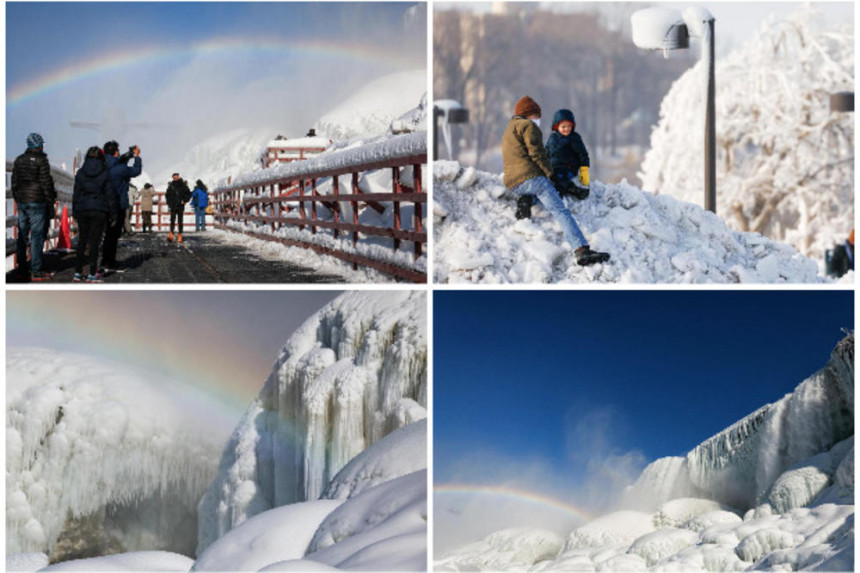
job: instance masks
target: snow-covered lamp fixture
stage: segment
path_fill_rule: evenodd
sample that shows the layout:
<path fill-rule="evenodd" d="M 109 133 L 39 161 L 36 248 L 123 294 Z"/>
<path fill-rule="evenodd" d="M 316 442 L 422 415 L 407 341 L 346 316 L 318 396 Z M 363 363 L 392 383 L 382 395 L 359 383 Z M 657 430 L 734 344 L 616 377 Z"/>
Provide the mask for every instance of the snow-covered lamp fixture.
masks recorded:
<path fill-rule="evenodd" d="M 703 8 L 688 8 L 682 14 L 676 10 L 659 7 L 653 7 L 637 11 L 631 15 L 632 38 L 635 45 L 643 49 L 662 50 L 665 57 L 669 50 L 685 49 L 689 47 L 689 37 L 697 37 L 701 39 L 701 57 L 707 72 L 706 87 L 705 150 L 705 209 L 716 213 L 716 153 L 715 130 L 715 113 L 714 30 L 714 18 L 709 11 Z"/>
<path fill-rule="evenodd" d="M 453 159 L 452 154 L 451 135 L 450 124 L 469 123 L 469 110 L 454 100 L 444 99 L 446 100 L 435 100 L 434 105 L 434 159 L 438 159 L 438 133 L 440 132 L 438 119 L 442 117 L 442 131 L 448 151 L 449 159 Z"/>

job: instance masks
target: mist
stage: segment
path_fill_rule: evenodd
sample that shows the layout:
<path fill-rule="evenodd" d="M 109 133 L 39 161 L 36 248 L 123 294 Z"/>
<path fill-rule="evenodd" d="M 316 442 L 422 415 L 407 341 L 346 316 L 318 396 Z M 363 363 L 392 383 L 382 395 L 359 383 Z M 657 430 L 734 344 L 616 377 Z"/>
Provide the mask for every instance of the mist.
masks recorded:
<path fill-rule="evenodd" d="M 107 25 L 108 37 L 85 42 L 86 30 L 71 29 L 66 51 L 58 42 L 33 53 L 24 38 L 11 33 L 12 20 L 26 24 L 51 8 L 39 7 L 9 15 L 8 60 L 30 58 L 31 65 L 12 65 L 7 80 L 11 94 L 19 86 L 69 67 L 86 64 L 103 53 L 128 53 L 131 63 L 89 74 L 7 105 L 7 158 L 13 158 L 24 150 L 27 134 L 35 130 L 45 138 L 45 150 L 53 163 L 71 168 L 75 152 L 116 138 L 123 149 L 135 144 L 141 147 L 145 173 L 155 176 L 170 172 L 171 166 L 181 161 L 190 148 L 217 134 L 239 128 L 270 130 L 272 139 L 279 134 L 300 138 L 324 114 L 366 83 L 397 71 L 426 68 L 426 7 L 385 4 L 365 6 L 338 3 L 328 7 L 306 4 L 230 6 L 229 23 L 219 20 L 219 5 L 204 5 L 215 10 L 210 22 L 195 12 L 193 23 L 170 35 L 165 28 L 173 24 L 169 7 L 156 4 L 130 16 L 132 32 L 119 39 Z M 155 46 L 168 55 L 140 58 L 130 38 L 139 42 L 141 54 Z M 101 124 L 89 129 L 71 126 L 71 120 Z M 66 5 L 61 3 L 52 16 L 61 19 Z"/>

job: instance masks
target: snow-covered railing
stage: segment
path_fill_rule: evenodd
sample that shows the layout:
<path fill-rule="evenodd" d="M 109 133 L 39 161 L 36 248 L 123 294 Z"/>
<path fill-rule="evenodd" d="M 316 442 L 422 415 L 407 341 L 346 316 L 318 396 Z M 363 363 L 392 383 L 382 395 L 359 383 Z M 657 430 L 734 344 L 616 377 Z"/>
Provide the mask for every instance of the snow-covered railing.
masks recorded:
<path fill-rule="evenodd" d="M 243 175 L 213 190 L 209 195 L 217 227 L 292 246 L 305 248 L 415 282 L 426 282 L 426 270 L 403 263 L 395 257 L 404 241 L 413 243 L 412 263 L 421 258 L 427 238 L 423 226 L 423 206 L 428 200 L 422 186 L 422 169 L 427 159 L 426 133 L 420 132 L 396 137 L 377 143 L 327 154 L 309 160 L 290 163 Z M 391 170 L 391 192 L 361 191 L 360 176 L 384 169 Z M 358 244 L 361 236 L 391 239 L 387 254 L 381 253 L 377 244 L 362 250 Z M 360 211 L 367 212 L 367 207 L 376 212 L 376 218 L 385 222 L 360 221 Z M 412 207 L 412 216 L 401 218 L 402 204 Z M 342 233 L 352 238 L 351 242 L 340 239 Z"/>
<path fill-rule="evenodd" d="M 77 232 L 77 228 L 71 216 L 74 181 L 74 176 L 66 171 L 51 164 L 51 173 L 57 193 L 57 199 L 55 207 L 56 216 L 51 222 L 45 245 L 46 249 L 53 248 L 56 244 L 59 234 L 63 206 L 67 207 L 70 224 L 70 232 L 73 237 Z M 17 248 L 18 224 L 17 202 L 12 198 L 11 183 L 11 177 L 14 161 L 6 160 L 6 214 L 6 257 L 14 257 L 14 267 L 18 265 L 16 252 Z"/>

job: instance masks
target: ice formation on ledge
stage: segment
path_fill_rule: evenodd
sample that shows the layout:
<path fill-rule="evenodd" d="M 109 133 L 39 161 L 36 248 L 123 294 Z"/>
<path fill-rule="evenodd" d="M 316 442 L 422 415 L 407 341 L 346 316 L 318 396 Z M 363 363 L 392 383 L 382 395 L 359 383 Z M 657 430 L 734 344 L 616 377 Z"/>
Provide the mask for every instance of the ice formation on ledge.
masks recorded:
<path fill-rule="evenodd" d="M 655 195 L 626 183 L 607 184 L 592 180 L 590 196 L 585 200 L 564 199 L 594 249 L 609 252 L 613 258 L 609 263 L 587 267 L 577 266 L 572 248 L 565 241 L 558 225 L 542 206 L 533 206 L 531 219 L 515 220 L 515 196 L 503 186 L 501 175 L 477 171 L 451 161 L 435 161 L 433 169 L 434 185 L 434 274 L 436 282 L 457 283 L 685 283 L 769 283 L 822 282 L 816 263 L 800 254 L 792 247 L 753 233 L 732 231 L 722 219 L 696 205 L 665 195 Z"/>
<path fill-rule="evenodd" d="M 854 434 L 854 339 L 852 334 L 841 341 L 835 348 L 827 365 L 804 381 L 792 392 L 773 404 L 765 405 L 702 443 L 682 458 L 660 459 L 648 466 L 634 487 L 638 496 L 647 495 L 658 502 L 695 493 L 743 510 L 765 502 L 772 486 L 778 487 L 771 496 L 782 512 L 799 505 L 789 499 L 796 494 L 787 492 L 790 482 L 807 491 L 811 486 L 806 480 L 785 478 L 780 484 L 775 483 L 781 474 L 796 464 L 825 452 Z M 848 452 L 843 447 L 834 460 L 820 458 L 814 465 L 820 469 L 831 468 L 819 480 L 819 491 L 830 483 L 837 467 Z M 810 496 L 797 492 L 801 499 Z M 659 484 L 656 491 L 651 484 Z"/>
<path fill-rule="evenodd" d="M 236 525 L 264 511 L 291 503 L 318 499 L 332 479 L 352 459 L 392 431 L 426 417 L 426 322 L 425 295 L 420 292 L 352 292 L 342 295 L 304 323 L 286 342 L 261 392 L 249 408 L 224 449 L 216 479 L 210 485 L 199 504 L 198 554 Z"/>
<path fill-rule="evenodd" d="M 51 555 L 53 561 L 110 552 L 160 548 L 192 555 L 195 547 L 196 502 L 215 473 L 218 453 L 227 433 L 187 407 L 177 404 L 177 386 L 144 379 L 141 374 L 96 359 L 54 350 L 13 348 L 7 351 L 6 462 L 6 553 L 42 552 Z"/>

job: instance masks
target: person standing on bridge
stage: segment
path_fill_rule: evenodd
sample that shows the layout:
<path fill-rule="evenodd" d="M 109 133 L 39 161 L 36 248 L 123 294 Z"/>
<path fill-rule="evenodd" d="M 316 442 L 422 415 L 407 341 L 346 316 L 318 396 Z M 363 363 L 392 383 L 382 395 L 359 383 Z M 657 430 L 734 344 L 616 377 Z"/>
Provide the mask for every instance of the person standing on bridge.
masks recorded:
<path fill-rule="evenodd" d="M 139 147 L 135 146 L 131 148 L 129 153 L 120 158 L 119 145 L 116 141 L 108 141 L 104 147 L 107 168 L 110 174 L 117 197 L 117 213 L 111 219 L 106 229 L 103 247 L 102 262 L 106 274 L 118 270 L 117 255 L 118 242 L 123 230 L 125 217 L 129 204 L 128 192 L 131 179 L 139 175 L 142 171 L 142 161 Z M 133 167 L 129 167 L 127 163 L 133 155 L 134 161 Z"/>
<path fill-rule="evenodd" d="M 126 210 L 124 226 L 124 234 L 130 235 L 134 233 L 132 219 L 135 206 L 139 199 L 140 195 L 140 190 L 134 185 L 129 185 L 129 190 L 128 195 L 129 205 Z"/>
<path fill-rule="evenodd" d="M 505 129 L 502 138 L 502 154 L 504 169 L 504 185 L 518 197 L 517 218 L 527 218 L 531 205 L 531 198 L 536 197 L 560 225 L 566 239 L 573 248 L 577 264 L 582 266 L 609 261 L 609 254 L 591 250 L 587 241 L 572 215 L 565 205 L 552 182 L 553 169 L 544 145 L 539 123 L 541 112 L 540 106 L 530 96 L 524 96 L 517 101 L 514 108 L 514 114 Z"/>
<path fill-rule="evenodd" d="M 178 228 L 177 243 L 181 243 L 183 239 L 183 222 L 185 205 L 191 198 L 191 192 L 186 181 L 182 179 L 178 173 L 174 173 L 166 191 L 166 198 L 170 212 L 170 231 L 168 235 L 168 242 L 172 242 L 174 238 L 175 225 L 178 221 Z"/>
<path fill-rule="evenodd" d="M 83 280 L 83 267 L 86 252 L 89 248 L 89 274 L 86 278 L 86 282 L 91 283 L 103 282 L 103 278 L 98 269 L 99 242 L 104 231 L 106 223 L 118 213 L 117 198 L 112 178 L 107 168 L 105 157 L 101 149 L 95 146 L 87 151 L 84 163 L 75 176 L 73 199 L 73 217 L 77 220 L 79 232 L 74 281 L 79 282 Z"/>
<path fill-rule="evenodd" d="M 208 190 L 206 186 L 202 181 L 198 179 L 194 190 L 192 194 L 191 203 L 195 211 L 195 231 L 205 231 L 205 223 L 206 209 L 209 205 Z"/>
<path fill-rule="evenodd" d="M 11 179 L 11 187 L 13 198 L 17 204 L 18 212 L 17 260 L 20 274 L 25 280 L 41 281 L 50 280 L 51 274 L 43 272 L 43 250 L 46 237 L 48 217 L 53 217 L 54 207 L 57 195 L 50 169 L 50 164 L 47 156 L 44 152 L 44 139 L 37 133 L 31 133 L 27 138 L 27 150 L 14 161 Z M 28 268 L 27 253 L 29 245 L 31 260 Z"/>
<path fill-rule="evenodd" d="M 140 200 L 142 219 L 142 232 L 146 233 L 148 228 L 150 233 L 152 232 L 152 219 L 154 199 L 156 198 L 156 191 L 151 183 L 146 183 L 143 190 L 140 193 Z"/>

